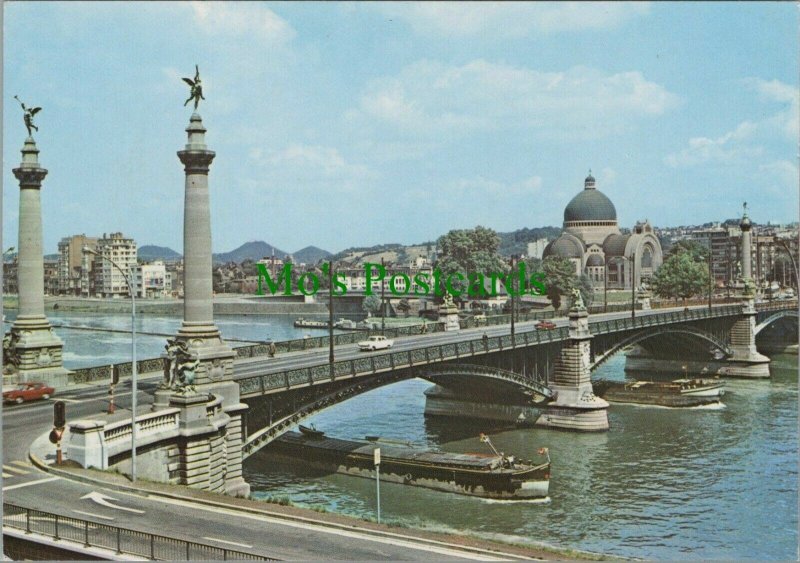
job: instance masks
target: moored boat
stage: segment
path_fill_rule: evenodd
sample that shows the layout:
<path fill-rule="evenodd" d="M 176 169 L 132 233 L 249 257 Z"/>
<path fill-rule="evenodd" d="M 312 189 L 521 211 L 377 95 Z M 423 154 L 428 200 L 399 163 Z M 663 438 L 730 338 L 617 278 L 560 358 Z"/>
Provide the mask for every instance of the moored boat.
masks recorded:
<path fill-rule="evenodd" d="M 547 448 L 542 448 L 539 452 L 543 459 L 537 462 L 519 460 L 503 454 L 456 454 L 414 447 L 372 436 L 366 441 L 344 440 L 304 433 L 287 432 L 268 446 L 270 454 L 302 460 L 310 465 L 342 474 L 375 479 L 374 454 L 375 447 L 381 448 L 380 477 L 382 481 L 421 487 L 492 499 L 527 499 L 546 498 L 549 490 L 550 460 Z"/>
<path fill-rule="evenodd" d="M 607 401 L 625 403 L 649 404 L 672 407 L 687 407 L 718 403 L 724 393 L 725 382 L 715 379 L 692 379 L 684 378 L 666 382 L 643 381 L 627 382 L 616 382 L 605 380 L 593 382 L 594 393 Z"/>
<path fill-rule="evenodd" d="M 300 328 L 328 328 L 328 324 L 327 321 L 309 320 L 301 317 L 294 321 L 294 326 Z"/>

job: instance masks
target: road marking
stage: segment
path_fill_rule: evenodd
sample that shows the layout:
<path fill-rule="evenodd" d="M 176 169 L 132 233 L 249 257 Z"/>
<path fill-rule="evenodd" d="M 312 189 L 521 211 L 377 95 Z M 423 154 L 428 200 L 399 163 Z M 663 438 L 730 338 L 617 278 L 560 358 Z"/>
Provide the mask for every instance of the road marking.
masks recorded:
<path fill-rule="evenodd" d="M 102 515 L 92 513 L 79 510 L 73 509 L 73 512 L 92 517 L 107 520 L 113 521 L 115 519 L 112 517 L 110 517 Z"/>
<path fill-rule="evenodd" d="M 42 479 L 18 484 L 5 487 L 1 490 L 4 492 L 10 490 L 39 484 L 56 480 L 60 479 L 60 477 L 56 476 Z"/>
<path fill-rule="evenodd" d="M 2 475 L 2 477 L 6 479 L 9 478 L 13 477 L 14 475 L 3 472 Z"/>
<path fill-rule="evenodd" d="M 50 397 L 52 398 L 49 400 L 55 401 L 62 401 L 68 403 L 75 403 L 82 402 L 82 400 L 66 398 L 64 397 Z"/>
<path fill-rule="evenodd" d="M 10 463 L 20 466 L 29 467 L 27 468 L 32 468 L 33 466 L 30 462 L 22 460 L 13 460 L 15 461 L 10 461 Z"/>
<path fill-rule="evenodd" d="M 95 491 L 93 491 L 81 497 L 81 500 L 85 499 L 89 499 L 100 505 L 107 507 L 139 514 L 144 514 L 145 511 L 135 509 L 116 505 L 109 501 L 116 501 L 117 499 L 112 498 Z"/>
<path fill-rule="evenodd" d="M 240 543 L 230 541 L 216 538 L 208 537 L 203 537 L 203 539 L 223 543 L 240 547 L 250 549 L 254 547 L 251 545 Z"/>
<path fill-rule="evenodd" d="M 22 469 L 16 467 L 12 467 L 4 464 L 3 465 L 2 467 L 4 471 L 8 471 L 19 475 L 25 475 L 29 474 L 29 471 L 26 471 Z"/>
<path fill-rule="evenodd" d="M 458 557 L 464 559 L 491 561 L 503 561 L 508 560 L 509 554 L 490 555 L 486 553 L 478 553 L 461 550 L 456 546 L 421 544 L 416 543 L 414 537 L 391 537 L 370 535 L 368 531 L 354 531 L 330 528 L 320 524 L 304 522 L 298 522 L 267 515 L 259 515 L 246 513 L 232 509 L 199 505 L 192 502 L 160 497 L 153 495 L 148 495 L 148 500 L 192 508 L 196 510 L 201 510 L 233 516 L 240 519 L 248 519 L 296 528 L 304 530 L 359 539 L 359 540 L 404 547 L 412 551 L 422 551 Z"/>

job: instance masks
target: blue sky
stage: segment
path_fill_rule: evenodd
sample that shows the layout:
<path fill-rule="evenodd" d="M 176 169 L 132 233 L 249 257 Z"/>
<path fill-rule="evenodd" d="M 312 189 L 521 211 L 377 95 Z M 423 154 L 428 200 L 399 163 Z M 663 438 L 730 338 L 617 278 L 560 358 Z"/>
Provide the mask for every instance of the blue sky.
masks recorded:
<path fill-rule="evenodd" d="M 183 147 L 190 109 L 182 106 L 189 89 L 179 78 L 191 75 L 199 62 L 207 101 L 200 104 L 210 148 L 218 153 L 210 174 L 214 251 L 227 251 L 249 240 L 265 240 L 290 252 L 311 244 L 335 251 L 349 246 L 426 241 L 452 229 L 485 225 L 500 231 L 562 223 L 564 205 L 581 189 L 589 167 L 616 207 L 622 227 L 647 217 L 655 226 L 699 223 L 736 216 L 747 199 L 754 221 L 790 222 L 798 220 L 798 8 L 792 3 L 512 4 L 384 3 L 64 3 L 10 2 L 4 4 L 4 155 L 3 234 L 5 247 L 17 243 L 18 186 L 11 172 L 26 134 L 14 95 L 45 109 L 36 118 L 41 163 L 50 171 L 42 190 L 45 250 L 53 253 L 61 236 L 121 231 L 139 242 L 182 249 L 183 170 L 175 153 Z"/>

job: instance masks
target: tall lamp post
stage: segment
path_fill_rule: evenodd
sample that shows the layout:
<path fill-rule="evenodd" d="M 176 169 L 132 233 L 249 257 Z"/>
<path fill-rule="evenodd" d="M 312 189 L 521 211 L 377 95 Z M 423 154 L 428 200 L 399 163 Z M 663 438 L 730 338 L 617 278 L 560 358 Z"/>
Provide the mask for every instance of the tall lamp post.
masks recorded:
<path fill-rule="evenodd" d="M 712 308 L 712 297 L 713 285 L 715 280 L 713 274 L 712 268 L 712 264 L 711 247 L 709 246 L 708 262 L 709 276 L 708 299 L 708 306 L 709 312 Z"/>
<path fill-rule="evenodd" d="M 515 336 L 515 323 L 516 303 L 514 285 L 514 272 L 515 262 L 517 258 L 517 255 L 512 255 L 510 260 L 511 272 L 510 279 L 511 283 L 511 287 L 507 289 L 510 294 L 511 298 L 511 324 L 510 329 L 511 331 L 512 343 Z"/>
<path fill-rule="evenodd" d="M 385 281 L 381 279 L 381 334 L 384 335 L 385 333 L 385 315 L 386 311 L 385 292 Z M 381 263 L 384 273 L 385 271 L 385 261 L 383 257 L 381 259 Z"/>
<path fill-rule="evenodd" d="M 131 478 L 134 483 L 136 480 L 136 442 L 137 436 L 136 419 L 138 384 L 138 374 L 136 350 L 135 311 L 135 296 L 136 292 L 132 278 L 132 272 L 126 275 L 124 271 L 115 261 L 108 257 L 87 246 L 83 246 L 83 254 L 91 254 L 109 262 L 118 270 L 125 280 L 128 287 L 131 298 L 131 336 L 132 374 L 131 379 L 132 383 L 131 428 Z"/>
<path fill-rule="evenodd" d="M 798 275 L 798 267 L 793 255 L 790 250 L 784 239 L 778 238 L 776 236 L 776 240 L 778 240 L 788 255 L 792 263 L 795 274 L 795 285 L 800 284 L 800 275 Z"/>

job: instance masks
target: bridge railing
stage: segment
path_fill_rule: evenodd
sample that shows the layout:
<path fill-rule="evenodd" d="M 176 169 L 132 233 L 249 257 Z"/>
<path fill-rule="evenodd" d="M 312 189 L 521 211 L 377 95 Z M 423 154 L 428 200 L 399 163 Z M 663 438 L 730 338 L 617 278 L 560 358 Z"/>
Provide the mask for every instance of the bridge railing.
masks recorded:
<path fill-rule="evenodd" d="M 34 533 L 57 540 L 67 540 L 86 547 L 101 548 L 114 551 L 119 555 L 124 555 L 148 558 L 152 560 L 276 560 L 258 554 L 218 547 L 213 545 L 184 540 L 61 515 L 3 502 L 3 526 L 21 530 L 29 534 Z"/>
<path fill-rule="evenodd" d="M 740 305 L 727 305 L 720 307 L 715 307 L 711 309 L 691 309 L 687 311 L 675 311 L 651 315 L 639 316 L 634 319 L 626 318 L 589 322 L 590 333 L 596 335 L 664 325 L 679 322 L 709 319 L 740 314 L 742 309 Z"/>
<path fill-rule="evenodd" d="M 412 367 L 533 345 L 560 342 L 569 338 L 569 330 L 566 326 L 543 332 L 531 329 L 517 333 L 513 339 L 511 335 L 494 336 L 485 338 L 479 337 L 453 343 L 439 344 L 411 350 L 366 356 L 354 359 L 337 361 L 332 364 L 325 363 L 263 375 L 237 379 L 242 396 L 260 394 L 277 390 L 326 382 Z"/>

